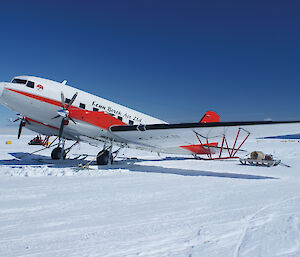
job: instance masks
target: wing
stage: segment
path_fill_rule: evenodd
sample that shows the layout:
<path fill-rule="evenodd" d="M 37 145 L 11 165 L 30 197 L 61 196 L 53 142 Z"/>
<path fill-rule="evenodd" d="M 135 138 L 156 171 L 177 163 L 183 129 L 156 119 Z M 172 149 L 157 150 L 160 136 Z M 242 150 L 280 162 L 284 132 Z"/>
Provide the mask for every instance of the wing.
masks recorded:
<path fill-rule="evenodd" d="M 202 123 L 191 123 L 169 124 L 140 125 L 130 126 L 113 126 L 110 128 L 110 132 L 121 141 L 141 146 L 145 148 L 151 148 L 157 151 L 175 153 L 182 153 L 182 149 L 191 146 L 202 144 L 208 144 L 212 142 L 220 142 L 225 134 L 227 140 L 234 140 L 238 132 L 256 138 L 268 136 L 277 136 L 291 134 L 298 134 L 300 131 L 300 121 L 255 121 L 253 122 L 224 122 Z M 180 149 L 181 151 L 177 151 L 174 149 Z"/>

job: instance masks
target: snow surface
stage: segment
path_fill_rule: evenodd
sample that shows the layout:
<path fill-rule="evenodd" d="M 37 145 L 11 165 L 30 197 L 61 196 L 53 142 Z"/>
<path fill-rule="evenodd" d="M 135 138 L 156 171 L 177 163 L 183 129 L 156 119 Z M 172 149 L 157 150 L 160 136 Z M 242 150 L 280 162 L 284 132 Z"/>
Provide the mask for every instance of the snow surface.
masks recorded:
<path fill-rule="evenodd" d="M 300 256 L 300 143 L 296 140 L 263 140 L 250 142 L 244 147 L 248 150 L 260 150 L 273 154 L 291 167 L 279 166 L 270 168 L 266 167 L 242 166 L 237 160 L 217 161 L 208 161 L 163 155 L 159 157 L 155 154 L 129 150 L 123 150 L 116 164 L 105 167 L 90 166 L 89 170 L 85 169 L 76 172 L 79 163 L 87 163 L 87 160 L 52 161 L 49 157 L 51 149 L 21 158 L 16 158 L 40 148 L 39 146 L 28 146 L 27 142 L 33 137 L 24 135 L 18 142 L 15 135 L 0 135 L 0 256 L 206 256 L 231 257 L 244 256 L 291 256 Z M 73 149 L 69 157 L 73 158 L 82 153 L 94 155 L 100 150 L 88 145 L 81 144 Z M 123 160 L 123 156 L 138 157 L 138 160 Z M 6 140 L 13 140 L 11 145 L 4 144 Z M 89 161 L 94 157 L 88 156 Z"/>

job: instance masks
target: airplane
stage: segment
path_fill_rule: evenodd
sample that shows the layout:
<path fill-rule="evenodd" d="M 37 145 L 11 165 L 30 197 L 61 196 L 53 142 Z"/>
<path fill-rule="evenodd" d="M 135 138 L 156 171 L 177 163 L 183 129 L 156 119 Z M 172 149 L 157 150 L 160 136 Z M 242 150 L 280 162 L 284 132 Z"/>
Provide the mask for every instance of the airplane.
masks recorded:
<path fill-rule="evenodd" d="M 34 76 L 16 76 L 9 82 L 0 82 L 0 103 L 10 109 L 18 113 L 20 122 L 18 133 L 19 139 L 24 125 L 28 129 L 47 136 L 57 136 L 59 140 L 56 148 L 52 149 L 51 158 L 55 160 L 66 158 L 65 141 L 72 140 L 79 142 L 86 142 L 92 145 L 103 147 L 97 155 L 96 160 L 98 165 L 106 165 L 112 162 L 114 158 L 112 150 L 113 146 L 117 146 L 121 149 L 127 147 L 161 153 L 188 155 L 196 157 L 204 154 L 210 156 L 220 153 L 220 159 L 222 150 L 227 149 L 231 158 L 241 148 L 236 146 L 237 136 L 242 132 L 246 133 L 246 140 L 250 134 L 255 137 L 268 136 L 274 136 L 300 133 L 300 121 L 254 121 L 232 122 L 221 122 L 218 114 L 212 111 L 208 111 L 199 122 L 171 124 L 159 119 L 67 85 L 67 81 L 59 82 Z M 229 147 L 227 137 L 235 139 L 234 147 Z"/>

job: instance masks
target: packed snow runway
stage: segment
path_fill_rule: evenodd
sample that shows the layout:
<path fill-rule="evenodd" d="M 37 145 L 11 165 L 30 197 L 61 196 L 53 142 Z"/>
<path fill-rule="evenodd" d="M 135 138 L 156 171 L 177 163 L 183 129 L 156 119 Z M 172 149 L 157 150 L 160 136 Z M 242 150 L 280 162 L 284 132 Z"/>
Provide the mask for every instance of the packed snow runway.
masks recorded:
<path fill-rule="evenodd" d="M 243 166 L 237 160 L 217 161 L 208 161 L 165 155 L 160 157 L 156 154 L 131 150 L 123 150 L 115 164 L 105 167 L 91 165 L 90 169 L 78 170 L 78 165 L 87 163 L 100 150 L 82 143 L 71 151 L 70 158 L 74 158 L 84 153 L 91 155 L 85 160 L 54 161 L 50 159 L 50 149 L 31 155 L 25 154 L 41 148 L 38 146 L 28 146 L 27 142 L 33 137 L 24 135 L 18 142 L 15 135 L 0 135 L 0 256 L 151 256 L 222 256 L 226 257 L 259 256 L 270 256 L 295 257 L 300 255 L 300 143 L 295 140 L 264 140 L 248 142 L 244 148 L 250 151 L 259 150 L 272 154 L 290 166 L 265 167 Z M 125 156 L 139 158 L 126 161 Z M 6 140 L 12 140 L 12 145 L 4 144 Z"/>

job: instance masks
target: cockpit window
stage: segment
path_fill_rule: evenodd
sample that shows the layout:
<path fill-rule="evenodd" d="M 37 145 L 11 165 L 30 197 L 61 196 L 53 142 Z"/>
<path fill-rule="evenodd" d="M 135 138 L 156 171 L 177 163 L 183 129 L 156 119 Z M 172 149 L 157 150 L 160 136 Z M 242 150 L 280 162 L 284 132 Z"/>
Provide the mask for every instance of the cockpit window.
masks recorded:
<path fill-rule="evenodd" d="M 34 88 L 34 82 L 30 81 L 28 81 L 26 86 L 32 88 Z"/>
<path fill-rule="evenodd" d="M 26 84 L 27 81 L 22 79 L 14 79 L 13 78 L 12 83 L 25 84 Z"/>

